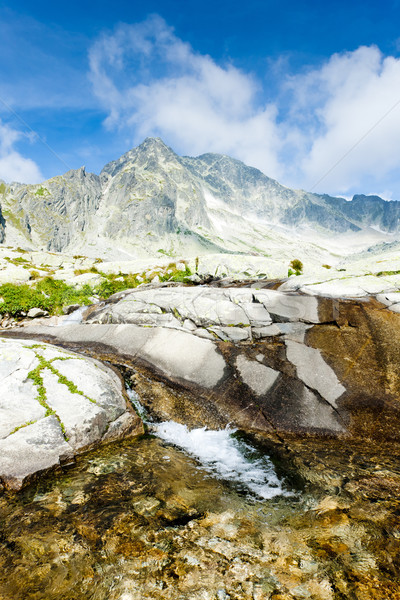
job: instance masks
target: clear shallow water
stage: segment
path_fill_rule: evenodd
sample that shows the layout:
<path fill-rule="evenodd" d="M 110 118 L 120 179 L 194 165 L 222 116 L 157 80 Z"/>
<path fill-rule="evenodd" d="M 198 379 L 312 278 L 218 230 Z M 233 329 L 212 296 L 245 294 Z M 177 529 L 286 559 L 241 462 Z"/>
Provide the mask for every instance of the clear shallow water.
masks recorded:
<path fill-rule="evenodd" d="M 269 499 L 248 498 L 233 484 L 219 479 L 199 466 L 199 462 L 172 445 L 154 437 L 145 437 L 140 440 L 111 445 L 80 457 L 76 465 L 61 473 L 47 477 L 12 499 L 0 496 L 0 599 L 5 600 L 263 600 L 398 600 L 400 596 L 396 566 L 395 533 L 400 531 L 397 514 L 390 515 L 387 505 L 359 503 L 352 507 L 341 496 L 318 498 L 311 495 L 279 496 Z"/>
<path fill-rule="evenodd" d="M 359 499 L 352 503 L 341 493 L 335 495 L 294 494 L 262 498 L 257 492 L 243 493 L 252 485 L 269 485 L 270 463 L 247 444 L 233 438 L 229 432 L 188 431 L 176 424 L 158 424 L 160 437 L 149 436 L 104 447 L 80 457 L 75 465 L 41 480 L 13 498 L 0 497 L 0 600 L 384 600 L 399 600 L 400 511 L 387 501 Z M 268 483 L 258 480 L 264 464 Z M 192 452 L 193 456 L 177 447 L 177 442 Z M 327 476 L 329 456 L 324 454 Z"/>
<path fill-rule="evenodd" d="M 287 493 L 278 478 L 272 463 L 268 458 L 257 453 L 255 449 L 248 444 L 235 438 L 235 430 L 228 429 L 216 431 L 201 428 L 190 430 L 184 425 L 171 421 L 153 425 L 152 429 L 158 437 L 185 450 L 191 455 L 197 458 L 206 470 L 227 481 L 233 482 L 240 488 L 251 492 L 260 498 L 267 499 Z"/>
<path fill-rule="evenodd" d="M 234 483 L 238 489 L 264 499 L 289 493 L 282 485 L 269 458 L 257 451 L 254 447 L 235 436 L 236 430 L 228 428 L 221 430 L 210 430 L 205 427 L 190 430 L 187 426 L 170 420 L 165 422 L 157 423 L 153 422 L 142 405 L 137 395 L 132 389 L 128 388 L 127 392 L 136 410 L 143 420 L 150 425 L 150 431 L 163 440 L 184 450 L 197 459 L 202 467 L 208 472 L 224 480 Z"/>

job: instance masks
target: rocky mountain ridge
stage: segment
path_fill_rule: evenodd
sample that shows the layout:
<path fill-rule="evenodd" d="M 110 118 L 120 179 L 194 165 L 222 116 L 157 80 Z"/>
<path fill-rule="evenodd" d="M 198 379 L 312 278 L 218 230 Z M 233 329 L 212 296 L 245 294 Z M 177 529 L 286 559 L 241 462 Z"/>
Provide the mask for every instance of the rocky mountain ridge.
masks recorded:
<path fill-rule="evenodd" d="M 291 255 L 302 239 L 302 250 L 311 257 L 320 253 L 320 248 L 314 243 L 319 237 L 357 233 L 381 234 L 377 241 L 400 233 L 400 203 L 387 201 L 375 196 L 354 196 L 352 201 L 287 188 L 255 169 L 227 156 L 207 153 L 196 158 L 178 156 L 158 138 L 147 138 L 143 143 L 105 166 L 99 176 L 85 171 L 84 167 L 50 179 L 40 185 L 0 184 L 0 242 L 31 248 L 124 259 L 153 256 L 157 253 L 171 256 L 226 253 L 268 256 L 277 248 L 287 247 Z"/>

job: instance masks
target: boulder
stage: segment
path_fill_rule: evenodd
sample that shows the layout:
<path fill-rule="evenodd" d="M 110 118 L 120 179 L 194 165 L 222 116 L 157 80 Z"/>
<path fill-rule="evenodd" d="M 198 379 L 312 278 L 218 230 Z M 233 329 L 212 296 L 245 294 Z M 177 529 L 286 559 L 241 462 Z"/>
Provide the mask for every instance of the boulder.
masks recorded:
<path fill-rule="evenodd" d="M 97 361 L 55 348 L 47 344 L 0 339 L 0 376 L 2 387 L 0 403 L 0 479 L 9 489 L 18 489 L 37 473 L 45 471 L 72 458 L 78 452 L 104 440 L 124 436 L 128 431 L 138 433 L 142 431 L 141 421 L 126 402 L 121 379 L 115 372 Z M 110 427 L 114 433 L 110 437 Z"/>
<path fill-rule="evenodd" d="M 28 311 L 27 316 L 29 318 L 35 318 L 42 317 L 48 315 L 48 312 L 40 308 L 35 307 L 33 308 L 32 308 Z"/>
<path fill-rule="evenodd" d="M 5 268 L 0 270 L 0 285 L 8 283 L 19 284 L 25 283 L 29 281 L 31 275 L 29 271 L 22 267 L 12 266 L 8 266 Z"/>
<path fill-rule="evenodd" d="M 65 315 L 69 315 L 81 307 L 80 306 L 79 304 L 71 304 L 73 305 L 68 305 L 63 307 L 62 310 L 63 314 Z"/>

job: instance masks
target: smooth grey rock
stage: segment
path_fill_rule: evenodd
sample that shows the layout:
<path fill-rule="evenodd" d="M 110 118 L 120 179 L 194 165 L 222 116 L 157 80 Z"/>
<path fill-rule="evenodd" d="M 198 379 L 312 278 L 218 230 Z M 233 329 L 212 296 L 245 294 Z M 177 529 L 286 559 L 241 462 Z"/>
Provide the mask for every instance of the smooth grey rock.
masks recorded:
<path fill-rule="evenodd" d="M 210 327 L 208 331 L 215 333 L 218 337 L 224 341 L 240 342 L 241 341 L 249 340 L 251 336 L 251 331 L 250 327 L 245 328 L 233 327 Z"/>
<path fill-rule="evenodd" d="M 282 333 L 278 325 L 279 324 L 273 324 L 263 327 L 253 327 L 252 330 L 252 334 L 255 339 L 260 339 L 271 336 L 275 336 L 282 335 Z"/>
<path fill-rule="evenodd" d="M 117 306 L 114 307 L 114 312 L 116 309 L 120 315 L 126 317 L 132 313 L 141 313 L 162 314 L 162 309 L 156 303 L 148 302 L 136 298 L 134 294 L 132 294 L 119 301 Z"/>
<path fill-rule="evenodd" d="M 234 304 L 227 300 L 221 300 L 216 303 L 216 311 L 218 315 L 220 325 L 226 326 L 229 325 L 237 326 L 250 324 L 249 318 L 247 317 L 246 313 L 242 307 Z"/>
<path fill-rule="evenodd" d="M 217 339 L 216 336 L 211 333 L 211 332 L 204 328 L 197 328 L 193 333 L 198 337 L 214 341 Z"/>
<path fill-rule="evenodd" d="M 256 300 L 264 305 L 267 311 L 273 316 L 275 321 L 287 320 L 288 321 L 301 321 L 315 323 L 319 323 L 318 308 L 318 299 L 311 296 L 303 296 L 296 294 L 286 294 L 282 292 L 273 290 L 255 290 L 253 293 Z"/>
<path fill-rule="evenodd" d="M 189 319 L 185 319 L 183 323 L 183 327 L 189 331 L 192 332 L 196 331 L 197 328 L 195 324 Z"/>
<path fill-rule="evenodd" d="M 208 388 L 215 387 L 224 376 L 225 362 L 213 344 L 209 340 L 199 338 L 183 331 L 156 329 L 139 351 L 141 355 L 162 370 L 169 376 L 184 379 Z"/>
<path fill-rule="evenodd" d="M 63 307 L 62 310 L 63 314 L 65 315 L 69 315 L 81 307 L 80 306 L 79 304 L 71 304 L 73 305 L 68 305 Z"/>
<path fill-rule="evenodd" d="M 19 267 L 9 266 L 4 269 L 0 269 L 0 285 L 8 283 L 20 284 L 28 282 L 30 278 L 30 274 L 29 270 Z"/>
<path fill-rule="evenodd" d="M 305 339 L 305 335 L 307 331 L 312 326 L 304 323 L 288 322 L 286 323 L 276 323 L 276 325 L 282 335 L 284 335 L 285 340 L 290 340 L 301 343 L 304 343 Z"/>
<path fill-rule="evenodd" d="M 15 429 L 22 426 L 27 423 L 34 422 L 44 417 L 46 410 L 35 400 L 36 390 L 32 381 L 17 382 L 11 378 L 5 381 L 2 379 L 1 384 L 2 388 L 0 400 L 0 438 L 8 437 Z M 12 404 L 8 399 L 13 398 Z"/>
<path fill-rule="evenodd" d="M 71 381 L 79 381 L 79 389 L 86 397 L 95 401 L 97 405 L 105 411 L 107 418 L 107 423 L 116 420 L 120 415 L 126 411 L 126 404 L 124 396 L 121 393 L 121 381 L 115 372 L 98 361 L 83 360 L 85 377 L 80 376 L 82 369 L 82 359 L 72 357 L 68 360 L 59 360 L 55 359 L 52 363 L 59 373 Z"/>
<path fill-rule="evenodd" d="M 131 313 L 125 317 L 118 318 L 119 316 L 117 311 L 109 315 L 109 322 L 118 324 L 119 323 L 131 323 L 139 325 L 154 326 L 176 328 L 181 328 L 181 323 L 172 314 L 144 313 Z"/>
<path fill-rule="evenodd" d="M 345 387 L 340 383 L 336 375 L 329 365 L 324 360 L 319 350 L 291 340 L 286 340 L 287 356 L 288 360 L 296 367 L 297 375 L 307 386 L 315 390 L 334 407 L 337 408 L 336 400 L 346 391 Z"/>
<path fill-rule="evenodd" d="M 27 316 L 29 318 L 35 318 L 44 316 L 48 315 L 48 312 L 42 309 L 38 308 L 32 308 L 28 311 Z"/>
<path fill-rule="evenodd" d="M 193 303 L 194 313 L 193 315 L 195 323 L 201 326 L 216 325 L 220 325 L 220 315 L 217 309 L 215 299 L 208 297 L 200 295 L 193 299 Z M 182 304 L 178 309 L 179 313 L 184 315 Z M 186 315 L 190 318 L 192 316 Z"/>
<path fill-rule="evenodd" d="M 120 439 L 126 435 L 130 434 L 137 426 L 137 420 L 132 418 L 132 414 L 129 412 L 125 412 L 116 419 L 110 423 L 107 429 L 102 438 L 105 442 L 113 439 Z"/>
<path fill-rule="evenodd" d="M 121 380 L 114 371 L 95 360 L 56 348 L 48 344 L 25 340 L 18 340 L 0 338 L 0 382 L 1 386 L 0 407 L 0 477 L 7 487 L 18 489 L 29 476 L 58 464 L 59 459 L 101 441 L 112 424 L 113 437 L 118 437 L 118 422 L 123 429 L 119 435 L 123 434 L 129 424 L 129 431 L 140 430 L 140 420 L 126 404 Z M 12 465 L 12 461 L 25 453 L 20 468 Z M 49 421 L 51 410 L 55 413 Z"/>
<path fill-rule="evenodd" d="M 376 294 L 376 299 L 380 302 L 387 305 L 392 304 L 400 303 L 400 292 L 388 292 L 386 293 Z"/>
<path fill-rule="evenodd" d="M 38 360 L 32 351 L 11 340 L 0 340 L 0 384 L 1 388 L 0 403 L 0 438 L 8 436 L 14 429 L 27 423 L 44 417 L 45 409 L 35 400 L 36 390 L 32 380 L 26 378 L 27 374 L 39 365 Z"/>
<path fill-rule="evenodd" d="M 331 408 L 322 402 L 312 391 L 305 387 L 304 387 L 302 392 L 298 397 L 298 405 L 297 418 L 299 425 L 307 429 L 324 430 L 332 432 L 340 433 L 345 431 L 345 427 L 341 423 L 337 413 Z"/>
<path fill-rule="evenodd" d="M 212 342 L 182 330 L 168 329 L 157 327 L 145 328 L 131 324 L 110 325 L 98 324 L 88 324 L 84 326 L 77 325 L 53 327 L 30 327 L 30 333 L 51 336 L 60 341 L 88 344 L 99 343 L 111 347 L 119 353 L 141 358 L 165 372 L 169 376 L 188 381 L 210 389 L 218 384 L 224 377 L 226 364 L 224 359 Z"/>
<path fill-rule="evenodd" d="M 247 288 L 230 288 L 226 291 L 231 301 L 237 304 L 249 303 L 253 302 L 253 293 L 251 289 Z"/>
<path fill-rule="evenodd" d="M 272 388 L 281 373 L 265 365 L 261 364 L 257 361 L 250 360 L 243 355 L 239 355 L 236 360 L 236 366 L 244 383 L 246 383 L 253 391 L 258 396 L 264 395 Z"/>
<path fill-rule="evenodd" d="M 73 457 L 73 451 L 70 445 L 65 441 L 57 417 L 51 415 L 17 431 L 6 438 L 0 440 L 0 478 L 8 488 L 16 490 L 20 488 L 28 478 L 34 474 L 47 470 Z"/>
<path fill-rule="evenodd" d="M 271 324 L 272 320 L 270 315 L 263 305 L 257 303 L 251 302 L 244 302 L 241 306 L 245 312 L 247 316 L 252 327 L 263 327 Z"/>
<path fill-rule="evenodd" d="M 78 450 L 93 443 L 101 438 L 106 430 L 108 423 L 106 412 L 96 404 L 83 395 L 71 393 L 67 386 L 59 383 L 57 376 L 52 373 L 46 368 L 42 372 L 43 382 L 47 392 L 47 404 L 55 411 L 64 427 L 67 438 L 70 445 L 74 450 Z"/>

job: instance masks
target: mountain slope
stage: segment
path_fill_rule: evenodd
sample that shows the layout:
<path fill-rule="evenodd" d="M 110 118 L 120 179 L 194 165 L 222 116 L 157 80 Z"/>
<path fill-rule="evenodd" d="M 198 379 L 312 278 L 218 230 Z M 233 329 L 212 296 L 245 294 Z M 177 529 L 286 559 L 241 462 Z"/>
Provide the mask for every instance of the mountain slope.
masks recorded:
<path fill-rule="evenodd" d="M 321 250 L 311 241 L 325 235 L 361 232 L 373 234 L 372 227 L 386 234 L 400 232 L 400 203 L 385 201 L 377 197 L 355 196 L 352 201 L 290 189 L 239 161 L 219 154 L 205 154 L 196 158 L 178 156 L 158 138 L 147 138 L 141 145 L 106 165 L 99 176 L 89 173 L 82 168 L 51 179 L 39 185 L 12 184 L 1 188 L 0 242 L 15 243 L 51 250 L 119 258 L 152 256 L 157 252 L 173 256 L 212 253 L 238 253 L 268 255 L 284 247 L 292 254 L 301 241 L 301 248 L 312 256 Z"/>

